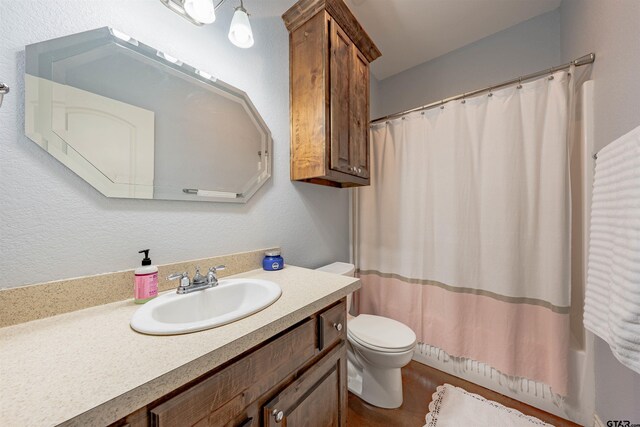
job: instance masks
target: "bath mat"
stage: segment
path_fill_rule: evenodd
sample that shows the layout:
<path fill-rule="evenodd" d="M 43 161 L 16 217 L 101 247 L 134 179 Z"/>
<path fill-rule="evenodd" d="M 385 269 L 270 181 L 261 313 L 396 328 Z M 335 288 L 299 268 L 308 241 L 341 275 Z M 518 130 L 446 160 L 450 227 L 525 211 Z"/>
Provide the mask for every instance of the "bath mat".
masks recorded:
<path fill-rule="evenodd" d="M 525 415 L 514 409 L 506 407 L 501 404 L 484 398 L 476 394 L 470 393 L 463 389 L 449 384 L 438 386 L 429 407 L 429 412 L 426 416 L 426 427 L 459 427 L 464 426 L 485 427 L 531 427 L 552 426 L 534 417 Z"/>

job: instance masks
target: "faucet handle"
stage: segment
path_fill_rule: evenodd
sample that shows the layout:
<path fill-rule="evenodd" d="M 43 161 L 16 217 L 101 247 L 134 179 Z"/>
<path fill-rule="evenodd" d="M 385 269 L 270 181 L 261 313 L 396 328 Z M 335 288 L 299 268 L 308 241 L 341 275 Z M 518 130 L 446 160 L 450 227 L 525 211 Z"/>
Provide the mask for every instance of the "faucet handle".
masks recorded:
<path fill-rule="evenodd" d="M 187 272 L 184 272 L 180 273 L 173 273 L 168 276 L 167 277 L 168 280 L 175 280 L 184 278 L 188 278 L 188 276 Z"/>
<path fill-rule="evenodd" d="M 215 272 L 219 271 L 227 269 L 225 265 L 218 265 L 220 266 L 211 267 L 209 268 L 209 272 L 217 273 Z"/>
<path fill-rule="evenodd" d="M 190 286 L 190 281 L 187 272 L 182 272 L 184 273 L 174 273 L 168 276 L 167 279 L 170 280 L 175 280 L 180 279 L 180 283 L 179 288 L 185 288 L 189 286 Z"/>

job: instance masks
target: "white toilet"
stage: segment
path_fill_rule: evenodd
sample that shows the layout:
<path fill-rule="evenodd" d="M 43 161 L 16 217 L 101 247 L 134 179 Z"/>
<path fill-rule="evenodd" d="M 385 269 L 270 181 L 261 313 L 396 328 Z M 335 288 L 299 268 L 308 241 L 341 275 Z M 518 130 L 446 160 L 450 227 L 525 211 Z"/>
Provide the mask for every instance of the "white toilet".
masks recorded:
<path fill-rule="evenodd" d="M 385 317 L 363 314 L 356 317 L 347 314 L 348 364 L 348 387 L 350 391 L 372 405 L 383 408 L 397 408 L 401 406 L 403 399 L 402 387 L 401 368 L 407 365 L 412 358 L 417 336 L 409 327 L 400 322 Z M 317 269 L 326 272 L 348 276 L 353 276 L 355 271 L 354 264 L 336 262 Z M 351 307 L 351 295 L 347 295 L 347 313 Z"/>

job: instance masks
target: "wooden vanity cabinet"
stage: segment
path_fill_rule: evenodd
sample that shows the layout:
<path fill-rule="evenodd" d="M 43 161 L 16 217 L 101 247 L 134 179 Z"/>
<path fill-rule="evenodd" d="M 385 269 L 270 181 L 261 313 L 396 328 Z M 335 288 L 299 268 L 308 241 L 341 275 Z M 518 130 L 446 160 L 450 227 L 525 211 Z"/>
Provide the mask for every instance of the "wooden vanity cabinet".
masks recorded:
<path fill-rule="evenodd" d="M 347 187 L 369 185 L 369 63 L 382 55 L 342 0 L 301 0 L 290 8 L 282 17 L 290 34 L 290 94 L 291 136 L 291 179 L 339 187 Z"/>
<path fill-rule="evenodd" d="M 342 299 L 222 366 L 217 368 L 188 384 L 149 404 L 113 425 L 133 427 L 208 426 L 251 427 L 268 426 L 309 427 L 346 426 L 347 402 L 346 339 L 346 301 Z"/>

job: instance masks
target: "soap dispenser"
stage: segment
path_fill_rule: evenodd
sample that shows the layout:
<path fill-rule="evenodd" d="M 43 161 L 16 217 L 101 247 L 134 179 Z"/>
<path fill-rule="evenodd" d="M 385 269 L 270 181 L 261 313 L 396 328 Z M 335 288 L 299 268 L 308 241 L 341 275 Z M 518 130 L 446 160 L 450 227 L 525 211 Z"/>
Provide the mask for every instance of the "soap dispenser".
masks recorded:
<path fill-rule="evenodd" d="M 135 269 L 134 296 L 134 302 L 137 304 L 142 304 L 154 298 L 158 295 L 158 268 L 154 265 L 151 264 L 151 260 L 149 257 L 149 249 L 139 251 L 139 253 L 144 253 L 144 257 L 141 263 L 141 266 Z"/>

